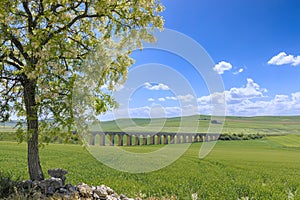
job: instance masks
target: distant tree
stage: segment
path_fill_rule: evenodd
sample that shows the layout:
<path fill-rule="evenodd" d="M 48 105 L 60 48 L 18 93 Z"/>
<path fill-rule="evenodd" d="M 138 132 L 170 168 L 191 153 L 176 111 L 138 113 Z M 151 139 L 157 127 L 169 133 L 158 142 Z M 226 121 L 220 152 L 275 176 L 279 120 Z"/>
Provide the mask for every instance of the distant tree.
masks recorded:
<path fill-rule="evenodd" d="M 4 121 L 8 120 L 13 112 L 18 117 L 23 116 L 26 120 L 26 128 L 23 132 L 21 127 L 18 132 L 21 139 L 25 139 L 28 144 L 28 166 L 30 178 L 34 180 L 40 180 L 44 178 L 39 157 L 39 135 L 46 126 L 43 122 L 42 118 L 52 119 L 51 126 L 57 129 L 70 129 L 74 124 L 74 113 L 72 107 L 73 90 L 76 80 L 87 80 L 81 77 L 85 72 L 83 66 L 87 64 L 86 59 L 92 54 L 100 51 L 100 63 L 91 63 L 94 71 L 98 75 L 96 89 L 108 84 L 107 90 L 95 90 L 87 91 L 92 98 L 90 105 L 98 114 L 105 112 L 116 105 L 115 101 L 109 92 L 113 90 L 115 85 L 125 80 L 128 67 L 134 62 L 129 56 L 132 50 L 137 47 L 142 48 L 142 40 L 153 41 L 153 37 L 148 27 L 163 29 L 163 21 L 160 15 L 164 8 L 158 0 L 0 0 L 0 114 L 0 119 Z"/>

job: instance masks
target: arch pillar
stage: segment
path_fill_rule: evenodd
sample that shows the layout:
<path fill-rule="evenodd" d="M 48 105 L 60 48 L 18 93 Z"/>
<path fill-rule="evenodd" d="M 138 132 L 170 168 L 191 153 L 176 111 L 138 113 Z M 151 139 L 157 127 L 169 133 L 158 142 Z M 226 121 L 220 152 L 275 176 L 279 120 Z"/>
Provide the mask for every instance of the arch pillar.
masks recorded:
<path fill-rule="evenodd" d="M 123 135 L 122 134 L 118 134 L 118 146 L 123 146 Z"/>
<path fill-rule="evenodd" d="M 161 135 L 157 135 L 157 144 L 161 144 Z"/>
<path fill-rule="evenodd" d="M 132 136 L 127 134 L 126 137 L 127 135 L 127 146 L 131 146 L 132 144 Z"/>
<path fill-rule="evenodd" d="M 147 145 L 147 135 L 143 135 L 142 138 L 142 145 Z"/>
<path fill-rule="evenodd" d="M 182 143 L 186 143 L 186 134 L 184 134 L 182 135 L 183 139 L 182 137 Z"/>
<path fill-rule="evenodd" d="M 135 145 L 138 145 L 136 146 L 140 145 L 140 140 L 139 135 L 136 135 L 135 138 Z"/>
<path fill-rule="evenodd" d="M 164 144 L 168 144 L 168 135 L 166 133 L 164 136 L 163 134 L 164 140 Z"/>
<path fill-rule="evenodd" d="M 194 135 L 190 134 L 188 136 L 188 142 L 191 143 L 193 142 L 193 136 Z"/>
<path fill-rule="evenodd" d="M 98 134 L 100 135 L 100 146 L 105 146 L 105 134 L 103 133 Z"/>
<path fill-rule="evenodd" d="M 200 142 L 204 142 L 205 137 L 202 133 L 200 136 Z"/>
<path fill-rule="evenodd" d="M 90 141 L 89 144 L 91 145 L 95 145 L 95 134 L 91 133 L 90 137 Z"/>
<path fill-rule="evenodd" d="M 150 145 L 154 145 L 154 143 L 155 135 L 150 135 Z"/>
<path fill-rule="evenodd" d="M 194 142 L 198 142 L 198 135 L 196 133 L 194 136 Z"/>
<path fill-rule="evenodd" d="M 180 137 L 182 136 L 179 134 L 177 134 L 176 137 L 176 143 L 179 144 L 181 143 Z"/>
<path fill-rule="evenodd" d="M 170 144 L 174 144 L 175 142 L 175 137 L 172 133 L 172 135 L 170 135 Z"/>
<path fill-rule="evenodd" d="M 112 134 L 111 134 L 109 135 L 110 139 L 110 146 L 114 146 L 114 136 L 116 135 Z"/>

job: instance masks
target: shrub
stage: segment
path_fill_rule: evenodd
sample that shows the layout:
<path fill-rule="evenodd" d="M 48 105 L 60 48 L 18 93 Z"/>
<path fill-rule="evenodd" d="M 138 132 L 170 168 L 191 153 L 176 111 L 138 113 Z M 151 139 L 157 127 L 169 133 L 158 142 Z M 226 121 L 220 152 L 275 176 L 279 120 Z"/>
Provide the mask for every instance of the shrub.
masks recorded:
<path fill-rule="evenodd" d="M 226 134 L 221 134 L 219 138 L 219 140 L 252 140 L 259 139 L 263 138 L 263 135 L 257 134 L 245 134 L 241 133 L 237 134 L 233 133 L 234 134 L 230 134 L 224 133 Z"/>
<path fill-rule="evenodd" d="M 11 174 L 5 174 L 1 172 L 0 173 L 0 199 L 8 198 L 8 197 L 17 192 L 17 190 L 19 182 L 18 180 L 13 180 Z"/>

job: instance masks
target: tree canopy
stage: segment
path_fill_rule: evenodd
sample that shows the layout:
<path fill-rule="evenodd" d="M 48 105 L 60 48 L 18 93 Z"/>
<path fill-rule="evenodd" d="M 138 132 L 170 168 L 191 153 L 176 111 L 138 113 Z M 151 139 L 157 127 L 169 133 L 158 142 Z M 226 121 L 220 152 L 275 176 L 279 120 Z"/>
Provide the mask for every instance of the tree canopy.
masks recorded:
<path fill-rule="evenodd" d="M 43 174 L 40 166 L 38 152 L 38 135 L 49 126 L 41 119 L 52 119 L 50 127 L 65 128 L 69 129 L 74 125 L 74 120 L 73 95 L 76 80 L 89 85 L 87 75 L 94 80 L 94 90 L 87 89 L 84 94 L 88 93 L 91 98 L 87 106 L 95 110 L 98 115 L 117 105 L 110 92 L 114 89 L 114 85 L 126 80 L 127 70 L 134 62 L 130 57 L 132 50 L 138 47 L 142 49 L 142 41 L 153 41 L 151 30 L 163 28 L 163 20 L 160 14 L 164 9 L 158 0 L 0 0 L 0 7 L 0 121 L 8 120 L 12 113 L 17 116 L 24 116 L 27 122 L 25 134 L 20 131 L 20 137 L 28 142 L 28 159 L 30 179 L 43 179 Z M 107 90 L 100 90 L 103 85 L 108 85 Z M 93 59 L 88 59 L 93 55 Z"/>

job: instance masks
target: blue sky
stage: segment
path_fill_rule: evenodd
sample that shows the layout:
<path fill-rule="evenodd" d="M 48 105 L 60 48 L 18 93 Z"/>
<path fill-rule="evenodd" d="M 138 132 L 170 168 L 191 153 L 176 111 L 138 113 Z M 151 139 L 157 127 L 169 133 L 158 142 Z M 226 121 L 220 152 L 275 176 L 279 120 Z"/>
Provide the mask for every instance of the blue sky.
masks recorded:
<path fill-rule="evenodd" d="M 299 0 L 225 0 L 161 0 L 167 9 L 162 14 L 165 20 L 165 28 L 172 29 L 184 34 L 198 42 L 207 52 L 215 63 L 212 67 L 215 72 L 220 75 L 223 81 L 226 107 L 226 115 L 246 116 L 265 115 L 300 115 L 300 4 Z M 146 81 L 125 101 L 121 102 L 120 109 L 127 109 L 129 117 L 170 117 L 184 114 L 191 113 L 211 114 L 210 99 L 212 95 L 208 90 L 205 82 L 201 76 L 195 76 L 195 72 L 187 61 L 169 52 L 148 50 L 134 52 L 133 57 L 137 62 L 130 69 L 149 63 L 158 63 L 166 65 L 182 75 L 191 85 L 194 90 L 193 94 L 186 91 L 181 94 L 172 92 L 172 88 L 166 83 L 154 81 Z M 103 119 L 107 119 L 123 117 L 125 115 L 108 113 Z M 147 66 L 150 71 L 152 66 Z M 127 107 L 121 107 L 127 103 Z"/>

